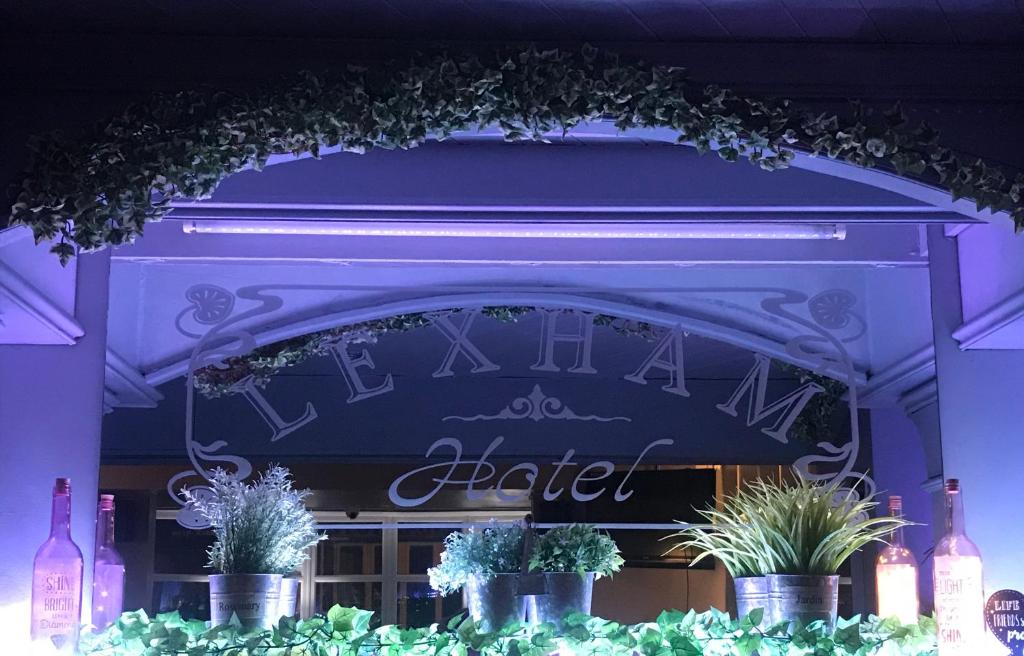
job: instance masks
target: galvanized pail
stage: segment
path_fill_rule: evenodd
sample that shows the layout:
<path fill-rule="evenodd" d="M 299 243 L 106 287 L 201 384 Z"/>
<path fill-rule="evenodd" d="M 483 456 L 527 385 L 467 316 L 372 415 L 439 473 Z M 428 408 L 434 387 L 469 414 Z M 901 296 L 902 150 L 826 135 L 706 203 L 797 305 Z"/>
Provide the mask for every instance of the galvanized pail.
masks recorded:
<path fill-rule="evenodd" d="M 518 574 L 496 574 L 494 575 L 476 575 L 469 577 L 465 587 L 469 614 L 476 623 L 480 631 L 487 632 L 495 631 L 514 622 L 521 622 L 525 621 L 527 597 L 516 596 Z"/>
<path fill-rule="evenodd" d="M 589 615 L 591 611 L 593 586 L 595 578 L 595 573 L 587 573 L 583 575 L 576 573 L 545 573 L 547 594 L 528 597 L 528 617 L 531 624 L 552 623 L 561 631 L 566 616 L 572 613 L 581 613 Z"/>
<path fill-rule="evenodd" d="M 282 580 L 279 608 L 277 614 L 279 619 L 282 617 L 297 617 L 298 597 L 299 587 L 301 582 L 299 578 L 285 577 Z"/>
<path fill-rule="evenodd" d="M 216 626 L 230 623 L 233 612 L 244 628 L 271 628 L 280 620 L 279 608 L 282 580 L 282 574 L 230 574 L 209 576 L 211 625 Z"/>
<path fill-rule="evenodd" d="M 773 624 L 787 620 L 798 621 L 805 625 L 815 620 L 823 620 L 830 628 L 835 626 L 838 602 L 838 576 L 774 575 L 768 575 L 769 605 L 768 611 L 769 623 Z"/>
<path fill-rule="evenodd" d="M 769 591 L 767 578 L 763 576 L 756 577 L 739 577 L 734 579 L 734 585 L 737 608 L 737 618 L 741 619 L 749 615 L 751 611 L 759 608 L 764 611 L 764 617 L 768 616 Z"/>

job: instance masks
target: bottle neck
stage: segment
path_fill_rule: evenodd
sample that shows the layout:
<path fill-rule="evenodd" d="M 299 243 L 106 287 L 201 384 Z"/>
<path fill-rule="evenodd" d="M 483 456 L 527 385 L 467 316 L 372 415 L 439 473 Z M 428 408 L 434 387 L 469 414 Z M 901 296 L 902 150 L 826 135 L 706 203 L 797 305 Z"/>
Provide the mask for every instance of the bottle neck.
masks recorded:
<path fill-rule="evenodd" d="M 962 496 L 961 492 L 946 492 L 946 532 L 950 535 L 965 535 L 965 527 L 964 512 Z"/>
<path fill-rule="evenodd" d="M 114 527 L 114 513 L 113 509 L 100 509 L 98 512 L 96 537 L 97 541 L 97 547 L 113 547 L 115 542 Z"/>
<path fill-rule="evenodd" d="M 890 544 L 894 547 L 904 547 L 904 533 L 902 524 L 893 529 L 890 538 Z M 894 519 L 903 520 L 903 513 L 901 508 L 892 508 L 890 511 L 890 516 Z"/>
<path fill-rule="evenodd" d="M 71 507 L 70 496 L 65 494 L 55 494 L 53 498 L 51 518 L 51 527 L 50 536 L 60 538 L 70 538 L 70 515 Z"/>

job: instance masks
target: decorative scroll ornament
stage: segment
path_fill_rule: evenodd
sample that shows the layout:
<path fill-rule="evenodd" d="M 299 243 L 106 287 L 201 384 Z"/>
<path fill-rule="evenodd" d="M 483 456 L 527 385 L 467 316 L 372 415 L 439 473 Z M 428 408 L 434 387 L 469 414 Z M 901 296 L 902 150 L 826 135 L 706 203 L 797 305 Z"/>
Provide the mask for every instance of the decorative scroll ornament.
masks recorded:
<path fill-rule="evenodd" d="M 543 392 L 539 384 L 534 386 L 530 394 L 524 397 L 517 397 L 498 413 L 490 415 L 479 414 L 471 416 L 445 416 L 442 421 L 456 421 L 468 422 L 502 420 L 516 420 L 529 419 L 535 422 L 545 420 L 594 421 L 603 423 L 619 421 L 632 422 L 630 418 L 622 416 L 606 417 L 595 415 L 579 415 L 567 406 L 558 398 L 549 396 Z"/>
<path fill-rule="evenodd" d="M 197 338 L 201 336 L 186 329 L 182 325 L 182 319 L 191 312 L 191 317 L 194 322 L 203 326 L 213 326 L 226 319 L 231 313 L 234 307 L 235 297 L 231 292 L 218 286 L 209 284 L 200 284 L 190 287 L 184 294 L 190 305 L 181 311 L 175 319 L 175 324 L 178 331 L 188 337 Z"/>

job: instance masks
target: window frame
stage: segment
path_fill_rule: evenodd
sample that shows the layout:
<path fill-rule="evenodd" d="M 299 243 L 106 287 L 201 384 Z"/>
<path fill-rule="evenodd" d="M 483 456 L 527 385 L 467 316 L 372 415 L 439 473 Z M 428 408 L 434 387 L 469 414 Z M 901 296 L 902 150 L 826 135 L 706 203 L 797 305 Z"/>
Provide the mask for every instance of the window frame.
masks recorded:
<path fill-rule="evenodd" d="M 313 510 L 318 530 L 348 530 L 357 529 L 379 531 L 381 550 L 381 574 L 349 574 L 337 575 L 317 574 L 317 550 L 315 546 L 310 549 L 308 558 L 299 571 L 301 583 L 298 609 L 302 617 L 313 616 L 316 600 L 316 584 L 321 583 L 381 583 L 381 601 L 380 618 L 382 624 L 394 624 L 400 621 L 398 598 L 400 584 L 430 582 L 427 574 L 399 574 L 399 532 L 413 528 L 462 530 L 472 525 L 484 524 L 492 519 L 505 522 L 521 520 L 530 512 L 526 508 L 514 510 L 414 511 L 378 512 L 362 512 L 352 519 L 345 511 Z M 208 582 L 208 575 L 200 574 L 156 573 L 151 565 L 148 600 L 152 601 L 154 584 L 164 582 Z M 177 512 L 173 509 L 157 509 L 154 521 L 175 521 Z M 154 540 L 154 564 L 156 551 L 160 546 Z"/>

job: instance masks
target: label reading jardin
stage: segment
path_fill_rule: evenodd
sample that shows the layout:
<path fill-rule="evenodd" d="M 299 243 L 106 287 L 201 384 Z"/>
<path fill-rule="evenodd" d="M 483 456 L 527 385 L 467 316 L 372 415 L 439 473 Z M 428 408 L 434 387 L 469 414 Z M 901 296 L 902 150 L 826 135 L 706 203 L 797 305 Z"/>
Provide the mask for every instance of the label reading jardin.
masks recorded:
<path fill-rule="evenodd" d="M 997 591 L 990 596 L 985 607 L 985 614 L 987 625 L 994 636 L 1004 645 L 1010 649 L 1013 656 L 1024 656 L 1024 593 L 1014 590 L 1005 589 Z"/>

